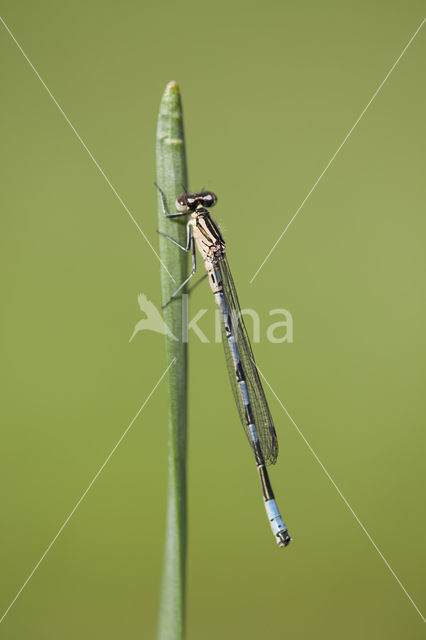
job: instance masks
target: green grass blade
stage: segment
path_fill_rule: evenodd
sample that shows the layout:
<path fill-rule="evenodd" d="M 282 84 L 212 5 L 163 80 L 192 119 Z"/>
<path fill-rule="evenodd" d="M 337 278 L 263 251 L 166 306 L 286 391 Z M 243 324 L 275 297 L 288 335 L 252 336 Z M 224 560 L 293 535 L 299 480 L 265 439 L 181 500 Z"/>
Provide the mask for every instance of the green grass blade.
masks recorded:
<path fill-rule="evenodd" d="M 168 363 L 176 358 L 175 366 L 170 368 L 168 381 L 169 387 L 169 478 L 165 555 L 160 603 L 158 640 L 182 640 L 184 636 L 185 608 L 186 528 L 186 431 L 187 409 L 187 343 L 182 341 L 182 299 L 179 295 L 164 310 L 164 320 L 176 339 L 166 335 L 166 354 Z M 187 178 L 182 108 L 178 85 L 171 81 L 166 88 L 161 101 L 158 120 L 156 146 L 157 172 L 157 182 L 166 197 L 169 213 L 174 212 L 174 204 L 178 196 L 186 190 Z M 175 283 L 165 269 L 161 268 L 162 302 L 166 302 L 187 275 L 187 254 L 160 235 L 160 257 L 165 266 L 175 279 Z M 159 230 L 177 239 L 181 245 L 186 243 L 186 220 L 164 218 L 159 197 L 158 212 Z"/>

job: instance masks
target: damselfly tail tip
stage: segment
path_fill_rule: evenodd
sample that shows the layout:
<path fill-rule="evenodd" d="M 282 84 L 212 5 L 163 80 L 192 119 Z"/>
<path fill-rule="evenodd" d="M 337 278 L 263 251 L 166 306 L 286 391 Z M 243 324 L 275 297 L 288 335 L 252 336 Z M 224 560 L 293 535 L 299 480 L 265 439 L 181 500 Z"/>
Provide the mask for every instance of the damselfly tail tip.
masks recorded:
<path fill-rule="evenodd" d="M 292 539 L 289 534 L 288 531 L 279 531 L 277 535 L 277 539 L 278 545 L 282 548 L 288 546 L 288 545 L 292 540 Z"/>

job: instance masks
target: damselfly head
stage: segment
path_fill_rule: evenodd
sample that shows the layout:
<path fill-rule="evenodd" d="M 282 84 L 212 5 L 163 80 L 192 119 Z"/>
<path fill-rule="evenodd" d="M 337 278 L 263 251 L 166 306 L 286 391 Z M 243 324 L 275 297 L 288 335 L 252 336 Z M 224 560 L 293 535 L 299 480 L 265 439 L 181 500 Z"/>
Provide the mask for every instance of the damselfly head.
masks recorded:
<path fill-rule="evenodd" d="M 179 196 L 176 202 L 176 206 L 177 210 L 183 213 L 188 213 L 193 212 L 200 208 L 207 207 L 211 207 L 215 205 L 217 201 L 217 196 L 213 192 L 209 191 L 202 191 L 204 192 L 189 194 L 183 194 Z"/>

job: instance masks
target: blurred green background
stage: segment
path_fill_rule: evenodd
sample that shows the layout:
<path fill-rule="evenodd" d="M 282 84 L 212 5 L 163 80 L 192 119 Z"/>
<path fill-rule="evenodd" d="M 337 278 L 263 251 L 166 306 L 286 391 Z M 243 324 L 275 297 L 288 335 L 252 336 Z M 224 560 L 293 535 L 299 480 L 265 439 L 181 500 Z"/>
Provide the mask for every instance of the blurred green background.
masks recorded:
<path fill-rule="evenodd" d="M 425 33 L 423 28 L 255 281 L 249 280 L 424 17 L 422 2 L 223 2 L 3 2 L 0 13 L 148 237 L 157 246 L 154 142 L 158 104 L 167 81 L 178 80 L 183 96 L 191 189 L 206 185 L 219 194 L 215 217 L 223 229 L 242 306 L 254 308 L 261 318 L 262 338 L 254 349 L 260 368 L 418 606 L 425 607 L 424 498 L 425 273 L 424 162 L 421 144 L 425 96 L 424 77 Z M 0 478 L 2 488 L 1 563 L 1 612 L 7 607 L 164 370 L 164 338 L 144 331 L 128 342 L 139 318 L 138 292 L 159 304 L 159 263 L 4 28 L 1 26 L 1 130 L 2 380 Z M 269 397 L 280 441 L 280 458 L 271 475 L 279 504 L 295 542 L 280 552 L 268 528 L 253 460 L 234 407 L 221 346 L 213 341 L 214 304 L 206 282 L 191 294 L 190 314 L 209 308 L 199 325 L 212 341 L 204 345 L 192 334 L 190 344 L 188 639 L 283 637 L 299 639 L 420 638 L 425 631 L 420 617 L 271 393 Z M 162 383 L 0 627 L 2 639 L 151 638 L 155 636 L 164 538 L 167 468 L 167 385 Z M 294 344 L 270 344 L 265 338 L 269 309 L 289 309 L 294 319 Z M 215 413 L 205 410 L 217 397 Z"/>

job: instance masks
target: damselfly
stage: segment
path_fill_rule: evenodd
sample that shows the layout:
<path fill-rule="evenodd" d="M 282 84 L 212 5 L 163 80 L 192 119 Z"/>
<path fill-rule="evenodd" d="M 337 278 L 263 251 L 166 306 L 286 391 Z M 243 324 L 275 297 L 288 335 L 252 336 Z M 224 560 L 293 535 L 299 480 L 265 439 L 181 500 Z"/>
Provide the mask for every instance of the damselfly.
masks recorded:
<path fill-rule="evenodd" d="M 176 202 L 177 213 L 168 213 L 164 194 L 157 184 L 160 194 L 164 216 L 174 218 L 189 215 L 186 245 L 182 245 L 169 235 L 162 234 L 181 249 L 188 252 L 192 251 L 192 270 L 190 274 L 175 291 L 165 306 L 174 298 L 196 272 L 196 246 L 201 255 L 208 275 L 210 285 L 222 315 L 222 336 L 231 384 L 242 424 L 253 451 L 261 483 L 266 511 L 273 533 L 279 546 L 283 547 L 288 545 L 291 539 L 277 507 L 266 466 L 276 462 L 278 454 L 278 445 L 276 433 L 255 362 L 226 255 L 224 240 L 217 225 L 210 216 L 208 209 L 216 204 L 218 197 L 211 191 L 181 195 Z"/>

